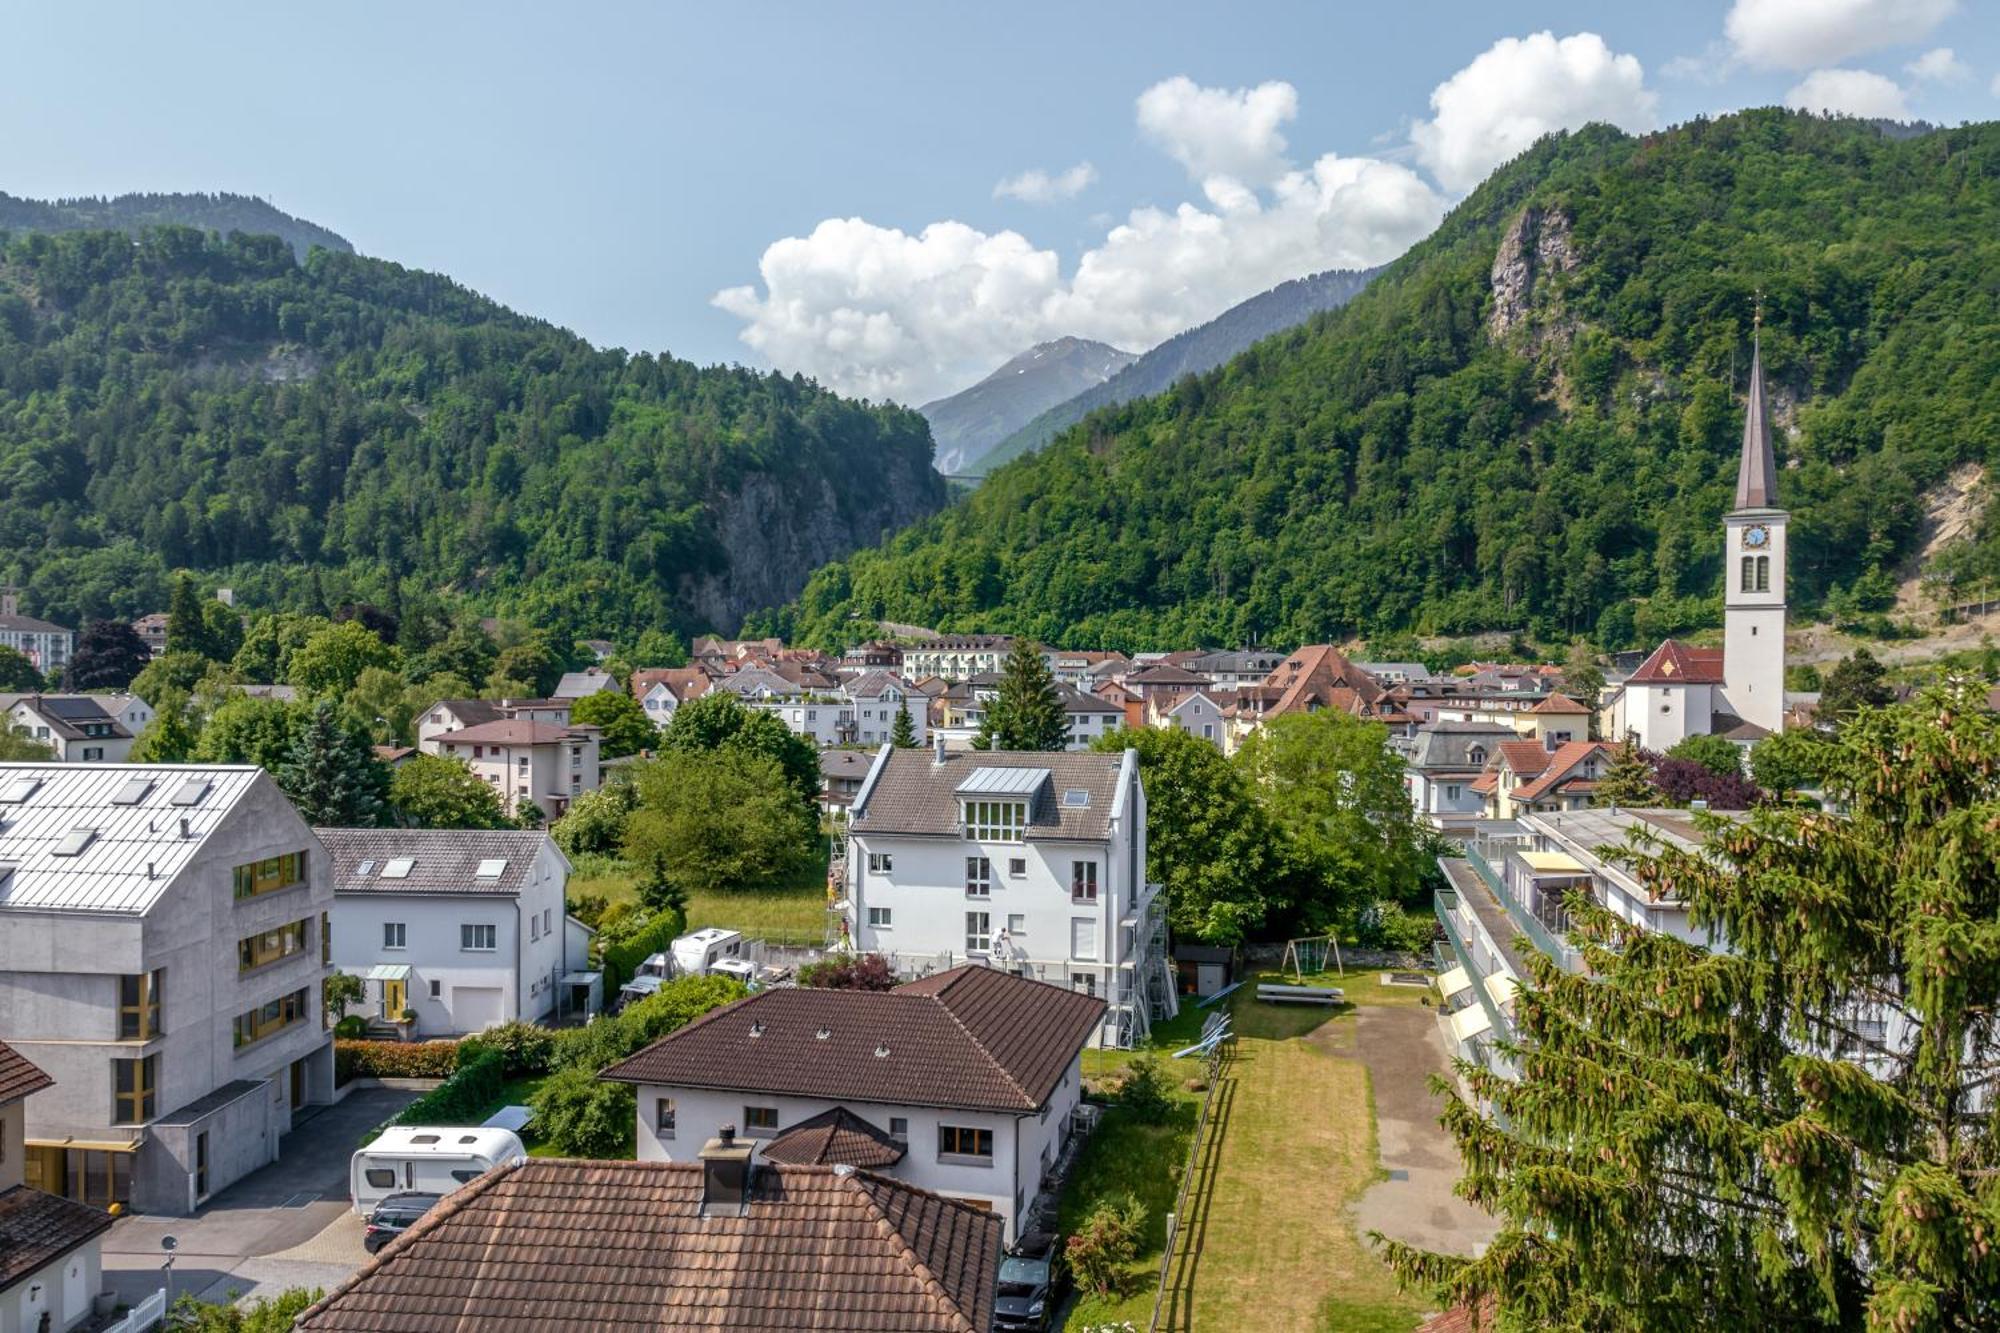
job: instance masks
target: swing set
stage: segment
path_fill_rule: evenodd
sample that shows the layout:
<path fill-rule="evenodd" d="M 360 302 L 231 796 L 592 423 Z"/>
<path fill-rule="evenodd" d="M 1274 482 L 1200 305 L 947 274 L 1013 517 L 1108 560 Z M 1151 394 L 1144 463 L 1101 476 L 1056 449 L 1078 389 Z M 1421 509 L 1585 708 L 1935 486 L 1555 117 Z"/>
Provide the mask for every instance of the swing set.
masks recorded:
<path fill-rule="evenodd" d="M 1337 938 L 1331 933 L 1324 936 L 1303 937 L 1287 940 L 1280 970 L 1292 970 L 1296 982 L 1302 983 L 1305 975 L 1309 972 L 1316 974 L 1326 972 L 1328 957 L 1332 958 L 1337 975 L 1344 976 L 1344 966 L 1341 959 Z"/>

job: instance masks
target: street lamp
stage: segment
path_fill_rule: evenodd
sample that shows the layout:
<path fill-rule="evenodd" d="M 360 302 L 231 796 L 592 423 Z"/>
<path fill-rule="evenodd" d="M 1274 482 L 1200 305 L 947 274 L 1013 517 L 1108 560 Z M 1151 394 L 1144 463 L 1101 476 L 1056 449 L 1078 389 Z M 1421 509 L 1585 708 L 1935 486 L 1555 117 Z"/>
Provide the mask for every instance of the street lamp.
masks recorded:
<path fill-rule="evenodd" d="M 167 1304 L 170 1309 L 172 1302 L 172 1271 L 178 1242 L 175 1236 L 168 1234 L 161 1237 L 160 1246 L 167 1256 L 163 1265 L 165 1277 Z"/>

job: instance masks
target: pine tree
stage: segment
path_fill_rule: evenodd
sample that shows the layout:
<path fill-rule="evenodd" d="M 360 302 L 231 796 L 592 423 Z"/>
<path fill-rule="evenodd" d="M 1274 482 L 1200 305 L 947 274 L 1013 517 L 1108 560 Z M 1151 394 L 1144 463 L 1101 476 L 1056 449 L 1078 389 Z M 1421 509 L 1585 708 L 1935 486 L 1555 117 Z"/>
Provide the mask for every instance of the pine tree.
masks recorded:
<path fill-rule="evenodd" d="M 1702 815 L 1703 847 L 1633 846 L 1620 855 L 1648 895 L 1687 901 L 1694 926 L 1723 944 L 1710 948 L 1624 921 L 1584 899 L 1572 903 L 1585 970 L 1570 974 L 1537 953 L 1514 1003 L 1516 1080 L 1461 1064 L 1471 1097 L 1449 1093 L 1444 1119 L 1467 1166 L 1460 1193 L 1500 1219 L 1500 1231 L 1478 1259 L 1442 1256 L 1380 1241 L 1403 1280 L 1469 1306 L 1497 1300 L 1500 1328 L 1667 1333 L 1714 1329 L 1837 1329 L 1921 1333 L 1993 1327 L 2000 1309 L 2000 1191 L 1994 1183 L 2000 1145 L 1989 1096 L 2000 1075 L 2000 967 L 2000 730 L 1977 687 L 1935 689 L 1908 705 L 1859 712 L 1827 746 L 1825 784 L 1835 810 L 1766 807 L 1734 821 Z"/>
<path fill-rule="evenodd" d="M 989 706 L 975 741 L 975 748 L 1026 751 L 1052 751 L 1064 749 L 1068 740 L 1067 716 L 1048 665 L 1034 644 L 1019 638 L 1005 664 L 997 696 Z"/>
<path fill-rule="evenodd" d="M 897 748 L 914 748 L 918 744 L 913 723 L 907 705 L 897 707 L 896 715 L 892 725 L 890 741 Z"/>
<path fill-rule="evenodd" d="M 381 822 L 388 786 L 388 772 L 374 755 L 364 731 L 350 724 L 332 700 L 322 699 L 313 705 L 294 742 L 288 758 L 274 775 L 305 821 L 319 827 L 374 827 Z"/>
<path fill-rule="evenodd" d="M 214 658 L 208 624 L 200 594 L 191 577 L 184 573 L 175 580 L 170 599 L 166 641 L 167 652 L 196 652 L 205 657 Z"/>
<path fill-rule="evenodd" d="M 1593 797 L 1593 804 L 1598 807 L 1640 808 L 1664 804 L 1664 798 L 1654 782 L 1652 765 L 1632 740 L 1628 739 L 1615 749 L 1604 779 L 1600 781 Z"/>

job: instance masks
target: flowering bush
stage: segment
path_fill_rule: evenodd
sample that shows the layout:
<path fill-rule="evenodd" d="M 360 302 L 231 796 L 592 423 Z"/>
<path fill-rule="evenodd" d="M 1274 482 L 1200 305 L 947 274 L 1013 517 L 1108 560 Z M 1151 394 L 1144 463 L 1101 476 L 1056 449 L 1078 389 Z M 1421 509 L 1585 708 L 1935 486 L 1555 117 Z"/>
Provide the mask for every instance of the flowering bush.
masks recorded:
<path fill-rule="evenodd" d="M 417 1043 L 365 1040 L 335 1040 L 336 1076 L 343 1083 L 356 1077 L 446 1078 L 456 1072 L 459 1062 L 459 1044 L 451 1041 L 434 1041 Z"/>

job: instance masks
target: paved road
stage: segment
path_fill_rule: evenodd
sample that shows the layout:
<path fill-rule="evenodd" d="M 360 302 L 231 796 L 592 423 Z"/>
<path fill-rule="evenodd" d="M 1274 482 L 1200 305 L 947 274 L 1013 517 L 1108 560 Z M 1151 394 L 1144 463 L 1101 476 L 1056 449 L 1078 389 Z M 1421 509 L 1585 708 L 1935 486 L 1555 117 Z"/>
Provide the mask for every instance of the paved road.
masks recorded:
<path fill-rule="evenodd" d="M 349 1215 L 348 1168 L 351 1155 L 368 1131 L 417 1097 L 413 1091 L 381 1088 L 361 1090 L 306 1119 L 280 1142 L 280 1159 L 223 1190 L 191 1218 L 130 1216 L 116 1222 L 104 1241 L 105 1284 L 131 1302 L 161 1286 L 162 1236 L 176 1237 L 173 1292 L 193 1292 L 207 1300 L 224 1301 L 230 1292 L 267 1294 L 291 1286 L 331 1286 L 359 1267 L 358 1227 L 338 1225 Z"/>

